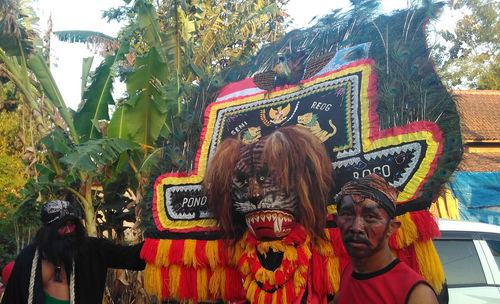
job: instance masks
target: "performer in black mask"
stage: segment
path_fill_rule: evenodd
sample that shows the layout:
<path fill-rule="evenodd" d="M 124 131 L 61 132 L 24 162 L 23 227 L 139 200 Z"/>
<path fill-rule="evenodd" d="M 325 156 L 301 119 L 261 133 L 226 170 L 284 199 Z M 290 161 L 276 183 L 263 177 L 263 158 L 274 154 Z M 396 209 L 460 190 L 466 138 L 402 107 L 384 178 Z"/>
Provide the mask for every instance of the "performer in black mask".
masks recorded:
<path fill-rule="evenodd" d="M 46 303 L 101 303 L 108 268 L 116 268 L 136 270 L 144 270 L 145 263 L 139 256 L 142 245 L 126 246 L 117 245 L 108 240 L 86 236 L 85 229 L 71 204 L 66 201 L 57 200 L 48 202 L 42 207 L 41 216 L 43 227 L 38 230 L 33 243 L 24 248 L 17 258 L 1 304 L 14 303 Z"/>

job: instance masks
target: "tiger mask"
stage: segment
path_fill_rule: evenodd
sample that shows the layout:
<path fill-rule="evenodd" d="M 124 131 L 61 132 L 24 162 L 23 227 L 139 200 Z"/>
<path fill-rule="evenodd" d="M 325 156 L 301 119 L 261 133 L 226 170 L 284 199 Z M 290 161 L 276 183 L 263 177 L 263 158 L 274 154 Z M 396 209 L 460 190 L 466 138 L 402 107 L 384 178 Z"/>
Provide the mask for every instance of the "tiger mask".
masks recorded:
<path fill-rule="evenodd" d="M 226 139 L 220 144 L 209 163 L 203 184 L 205 192 L 209 193 L 209 206 L 222 231 L 228 239 L 238 241 L 247 229 L 259 240 L 282 239 L 298 224 L 302 225 L 311 236 L 325 238 L 324 231 L 326 220 L 326 202 L 329 191 L 334 187 L 331 161 L 322 143 L 304 127 L 292 126 L 278 129 L 254 143 L 246 144 L 238 139 Z"/>

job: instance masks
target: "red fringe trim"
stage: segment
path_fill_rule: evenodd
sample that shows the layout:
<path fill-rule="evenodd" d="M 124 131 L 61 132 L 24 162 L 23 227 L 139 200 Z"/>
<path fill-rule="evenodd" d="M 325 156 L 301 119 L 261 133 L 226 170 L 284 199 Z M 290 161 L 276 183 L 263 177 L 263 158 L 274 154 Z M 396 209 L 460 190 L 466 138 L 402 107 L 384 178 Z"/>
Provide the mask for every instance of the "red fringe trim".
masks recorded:
<path fill-rule="evenodd" d="M 295 296 L 295 288 L 293 282 L 293 280 L 289 280 L 286 285 L 286 293 L 287 303 L 293 303 Z"/>
<path fill-rule="evenodd" d="M 298 259 L 298 263 L 301 265 L 307 265 L 308 263 L 308 258 L 305 253 L 303 247 L 298 247 L 297 250 Z"/>
<path fill-rule="evenodd" d="M 388 242 L 389 247 L 396 250 L 398 250 L 401 248 L 398 248 L 397 235 L 398 231 L 397 231 L 391 235 Z"/>
<path fill-rule="evenodd" d="M 327 267 L 325 258 L 318 254 L 316 250 L 312 250 L 312 262 L 311 266 L 312 284 L 314 290 L 318 295 L 322 295 L 327 294 L 327 290 L 328 278 L 326 277 L 326 273 Z"/>
<path fill-rule="evenodd" d="M 159 241 L 158 239 L 154 239 L 146 238 L 146 239 L 142 248 L 140 254 L 141 259 L 145 260 L 146 263 L 150 264 L 154 264 L 156 258 Z"/>
<path fill-rule="evenodd" d="M 169 288 L 170 284 L 169 276 L 169 272 L 168 268 L 164 267 L 161 267 L 161 274 L 162 280 L 161 285 L 162 283 L 162 299 L 164 300 L 170 297 L 170 292 Z"/>
<path fill-rule="evenodd" d="M 291 234 L 286 238 L 286 242 L 284 243 L 293 244 L 298 244 L 303 243 L 307 236 L 305 231 L 302 227 L 302 229 L 295 229 L 294 232 L 296 233 Z"/>
<path fill-rule="evenodd" d="M 181 272 L 181 276 L 179 284 L 179 297 L 182 299 L 186 299 L 197 300 L 197 279 L 196 270 L 191 267 L 184 267 Z"/>
<path fill-rule="evenodd" d="M 277 292 L 277 299 L 276 303 L 278 304 L 282 303 L 283 293 L 282 295 L 282 291 L 280 288 Z"/>
<path fill-rule="evenodd" d="M 225 241 L 221 239 L 219 239 L 218 242 L 218 248 L 220 260 L 220 263 L 221 267 L 226 267 L 226 266 L 228 263 L 228 252 Z"/>
<path fill-rule="evenodd" d="M 330 228 L 332 229 L 328 229 L 330 234 L 330 240 L 336 256 L 338 256 L 339 260 L 339 276 L 340 276 L 347 265 L 350 261 L 350 258 L 347 253 L 344 246 L 343 245 L 341 237 L 339 228 Z"/>
<path fill-rule="evenodd" d="M 339 228 L 330 228 L 332 229 L 328 229 L 328 230 L 330 234 L 330 241 L 332 245 L 334 252 L 338 255 L 343 256 L 347 255 L 347 253 L 343 245 L 341 236 Z"/>
<path fill-rule="evenodd" d="M 265 298 L 265 303 L 268 304 L 272 304 L 272 294 L 268 293 L 266 293 Z"/>
<path fill-rule="evenodd" d="M 256 263 L 252 263 L 250 264 L 249 262 L 250 268 L 251 266 L 252 273 L 256 273 L 260 268 L 262 266 Z"/>
<path fill-rule="evenodd" d="M 169 254 L 169 262 L 172 264 L 176 264 L 183 265 L 183 261 L 182 256 L 183 258 L 184 244 L 184 240 L 172 240 L 170 249 Z"/>
<path fill-rule="evenodd" d="M 245 298 L 245 293 L 243 288 L 243 284 L 239 284 L 237 283 L 242 281 L 242 277 L 239 272 L 239 271 L 231 267 L 226 269 L 226 284 L 225 288 L 226 294 L 226 300 L 230 301 L 234 301 L 239 300 L 243 298 Z"/>
<path fill-rule="evenodd" d="M 409 247 L 397 250 L 397 254 L 399 259 L 404 262 L 408 265 L 414 270 L 418 273 L 420 273 L 420 268 L 418 262 L 416 253 L 413 245 L 409 246 Z"/>
<path fill-rule="evenodd" d="M 436 238 L 436 237 L 440 236 L 440 231 L 434 216 L 427 210 L 420 210 L 422 211 L 410 212 L 411 219 L 415 224 L 419 233 L 418 241 L 425 241 Z"/>
<path fill-rule="evenodd" d="M 254 294 L 254 302 L 252 303 L 259 303 L 259 295 L 261 290 L 260 288 L 256 288 L 256 290 Z"/>
<path fill-rule="evenodd" d="M 278 270 L 275 274 L 275 278 L 276 284 L 280 286 L 284 284 L 285 282 L 285 277 L 283 273 L 283 272 Z"/>
<path fill-rule="evenodd" d="M 198 266 L 201 267 L 206 267 L 210 264 L 209 263 L 206 253 L 206 247 L 207 241 L 198 240 L 196 243 L 195 255 L 197 260 Z"/>

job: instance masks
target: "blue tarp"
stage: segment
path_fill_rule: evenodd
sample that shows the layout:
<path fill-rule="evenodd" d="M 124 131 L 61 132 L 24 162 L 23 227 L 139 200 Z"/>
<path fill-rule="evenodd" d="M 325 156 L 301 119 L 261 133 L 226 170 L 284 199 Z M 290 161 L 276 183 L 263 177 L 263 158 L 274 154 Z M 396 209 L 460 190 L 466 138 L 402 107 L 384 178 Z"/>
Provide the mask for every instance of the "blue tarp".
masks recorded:
<path fill-rule="evenodd" d="M 453 196 L 459 200 L 459 211 L 461 219 L 486 223 L 500 225 L 500 212 L 494 212 L 500 208 L 500 172 L 473 172 L 459 171 L 454 173 L 454 177 L 450 183 L 450 186 Z"/>

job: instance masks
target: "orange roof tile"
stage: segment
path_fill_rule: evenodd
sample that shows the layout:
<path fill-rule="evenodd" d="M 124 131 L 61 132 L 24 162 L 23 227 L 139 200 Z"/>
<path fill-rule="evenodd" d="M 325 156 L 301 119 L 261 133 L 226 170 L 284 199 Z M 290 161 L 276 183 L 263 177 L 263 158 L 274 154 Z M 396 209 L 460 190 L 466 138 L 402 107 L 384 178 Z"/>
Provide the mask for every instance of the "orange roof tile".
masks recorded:
<path fill-rule="evenodd" d="M 483 141 L 491 141 L 500 143 L 500 90 L 454 90 L 452 93 L 457 104 L 457 108 L 460 114 L 463 134 L 466 142 Z"/>
<path fill-rule="evenodd" d="M 459 171 L 482 172 L 493 172 L 500 171 L 500 152 L 491 152 L 489 153 L 464 153 L 462 160 L 457 169 Z"/>

